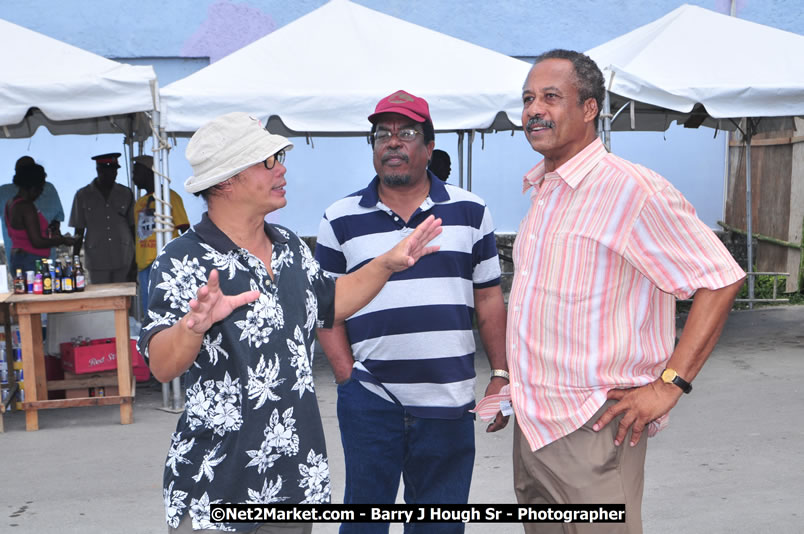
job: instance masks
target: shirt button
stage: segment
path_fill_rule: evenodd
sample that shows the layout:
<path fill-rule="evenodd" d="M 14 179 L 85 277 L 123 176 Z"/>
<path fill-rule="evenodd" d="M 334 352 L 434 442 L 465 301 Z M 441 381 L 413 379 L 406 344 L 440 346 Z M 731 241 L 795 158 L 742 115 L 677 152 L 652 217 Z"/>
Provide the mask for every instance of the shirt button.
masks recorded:
<path fill-rule="evenodd" d="M 529 271 L 528 269 L 524 269 L 523 272 L 524 275 L 526 275 L 530 272 Z"/>
<path fill-rule="evenodd" d="M 519 312 L 521 308 L 519 307 L 521 306 L 517 305 L 514 307 L 514 311 Z"/>
<path fill-rule="evenodd" d="M 534 240 L 535 238 L 535 234 L 531 234 L 529 237 L 530 240 Z"/>
<path fill-rule="evenodd" d="M 396 221 L 399 221 L 399 217 L 394 217 L 395 222 Z"/>
<path fill-rule="evenodd" d="M 538 205 L 544 205 L 544 200 L 539 200 L 538 203 Z"/>

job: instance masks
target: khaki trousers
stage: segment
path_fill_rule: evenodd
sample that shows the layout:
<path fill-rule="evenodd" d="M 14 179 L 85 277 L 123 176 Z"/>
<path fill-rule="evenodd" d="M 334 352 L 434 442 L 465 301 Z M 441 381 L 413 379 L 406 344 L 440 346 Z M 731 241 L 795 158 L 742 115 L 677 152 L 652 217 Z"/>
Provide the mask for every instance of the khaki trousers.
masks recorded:
<path fill-rule="evenodd" d="M 527 534 L 589 534 L 593 533 L 642 534 L 641 508 L 644 482 L 644 471 L 647 437 L 646 432 L 635 447 L 629 446 L 630 432 L 620 447 L 614 447 L 614 441 L 621 415 L 598 432 L 592 431 L 592 426 L 608 407 L 616 402 L 608 401 L 589 421 L 576 431 L 533 452 L 518 425 L 514 428 L 513 466 L 515 490 L 519 504 L 626 504 L 626 523 L 585 524 L 581 523 L 523 523 Z"/>

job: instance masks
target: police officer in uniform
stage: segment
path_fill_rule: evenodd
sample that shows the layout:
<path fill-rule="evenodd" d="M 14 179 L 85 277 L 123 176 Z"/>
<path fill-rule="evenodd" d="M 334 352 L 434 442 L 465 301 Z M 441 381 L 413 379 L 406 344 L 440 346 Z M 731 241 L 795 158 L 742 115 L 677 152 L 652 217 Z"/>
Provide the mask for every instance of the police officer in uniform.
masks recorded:
<path fill-rule="evenodd" d="M 120 153 L 109 153 L 91 157 L 96 163 L 97 177 L 88 185 L 77 191 L 73 201 L 69 225 L 75 228 L 76 241 L 73 254 L 79 254 L 82 246 L 86 244 L 84 264 L 92 283 L 111 283 L 131 281 L 131 277 L 134 254 L 134 196 L 130 189 L 116 182 Z"/>

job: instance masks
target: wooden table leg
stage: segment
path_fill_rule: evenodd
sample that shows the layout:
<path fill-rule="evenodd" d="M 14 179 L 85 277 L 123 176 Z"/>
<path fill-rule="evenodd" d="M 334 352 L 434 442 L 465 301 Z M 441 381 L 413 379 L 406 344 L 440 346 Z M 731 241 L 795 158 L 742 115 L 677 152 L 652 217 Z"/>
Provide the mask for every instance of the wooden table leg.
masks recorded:
<path fill-rule="evenodd" d="M 41 318 L 40 313 L 19 314 L 19 322 L 21 339 L 25 401 L 28 402 L 43 400 L 47 400 L 47 393 Z M 27 408 L 26 413 L 26 431 L 35 431 L 39 429 L 38 420 L 38 410 L 34 408 Z"/>
<path fill-rule="evenodd" d="M 128 313 L 127 309 L 115 309 L 115 327 L 117 362 L 118 388 L 120 396 L 132 396 L 132 380 L 133 376 L 131 355 L 130 350 Z M 120 405 L 120 412 L 121 424 L 133 424 L 133 403 L 124 403 Z M 130 299 L 126 298 L 127 303 Z"/>

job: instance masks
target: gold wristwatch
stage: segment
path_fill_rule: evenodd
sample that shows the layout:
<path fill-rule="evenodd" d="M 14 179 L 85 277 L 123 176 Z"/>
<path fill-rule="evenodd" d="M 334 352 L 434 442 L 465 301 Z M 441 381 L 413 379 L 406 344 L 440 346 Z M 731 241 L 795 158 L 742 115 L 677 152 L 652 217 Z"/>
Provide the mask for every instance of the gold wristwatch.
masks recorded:
<path fill-rule="evenodd" d="M 669 384 L 671 383 L 677 386 L 686 394 L 690 393 L 692 390 L 692 385 L 688 382 L 679 376 L 677 372 L 673 369 L 669 368 L 665 368 L 661 373 L 661 377 L 662 381 Z"/>

